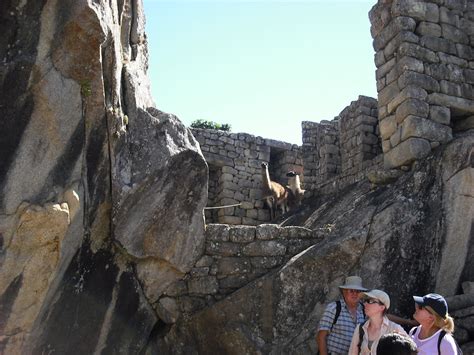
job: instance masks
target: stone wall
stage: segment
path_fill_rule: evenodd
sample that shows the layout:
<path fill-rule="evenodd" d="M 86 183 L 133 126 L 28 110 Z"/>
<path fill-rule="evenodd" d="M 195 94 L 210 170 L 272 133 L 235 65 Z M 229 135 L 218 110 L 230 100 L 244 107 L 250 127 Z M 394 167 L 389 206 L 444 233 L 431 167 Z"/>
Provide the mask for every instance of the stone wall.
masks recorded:
<path fill-rule="evenodd" d="M 322 121 L 318 123 L 302 121 L 303 143 L 303 156 L 306 186 L 310 189 L 320 189 L 325 186 L 325 192 L 331 192 L 363 179 L 367 168 L 379 164 L 381 157 L 381 148 L 379 134 L 377 114 L 377 100 L 364 96 L 359 96 L 358 100 L 351 102 L 333 121 Z"/>
<path fill-rule="evenodd" d="M 206 247 L 202 256 L 191 270 L 183 279 L 172 284 L 167 288 L 159 302 L 158 308 L 161 313 L 162 319 L 166 319 L 171 323 L 175 322 L 180 314 L 189 314 L 214 303 L 259 277 L 284 264 L 292 257 L 323 239 L 324 231 L 318 229 L 312 230 L 302 227 L 281 227 L 271 224 L 262 224 L 258 226 L 232 226 L 221 224 L 208 224 L 206 230 Z"/>
<path fill-rule="evenodd" d="M 285 173 L 290 170 L 304 171 L 305 189 L 329 193 L 339 190 L 366 177 L 367 170 L 372 167 L 398 168 L 411 164 L 415 160 L 424 158 L 436 147 L 452 140 L 453 132 L 474 129 L 474 2 L 464 0 L 426 0 L 380 0 L 369 13 L 372 24 L 371 31 L 374 41 L 378 101 L 365 95 L 352 102 L 333 121 L 302 122 L 302 147 L 243 134 L 231 134 L 213 131 L 194 130 L 210 168 L 210 193 L 209 206 L 243 203 L 240 207 L 206 211 L 207 220 L 212 222 L 255 225 L 270 219 L 261 199 L 259 162 L 270 162 L 270 173 L 273 180 L 286 184 Z"/>
<path fill-rule="evenodd" d="M 340 173 L 340 163 L 339 140 L 337 121 L 324 121 L 318 123 L 306 121 L 302 122 L 303 153 L 304 177 L 307 187 L 312 189 Z"/>
<path fill-rule="evenodd" d="M 463 0 L 452 0 L 448 1 L 432 0 L 428 1 L 398 0 L 393 1 L 381 0 L 370 10 L 371 32 L 374 39 L 373 44 L 376 53 L 375 57 L 380 127 L 385 167 L 396 167 L 406 165 L 414 160 L 424 158 L 434 147 L 452 140 L 452 130 L 466 130 L 474 127 L 474 2 Z"/>
<path fill-rule="evenodd" d="M 341 174 L 345 176 L 357 174 L 358 172 L 371 165 L 374 158 L 381 153 L 382 153 L 378 129 L 377 106 L 377 100 L 369 97 L 359 96 L 358 100 L 354 101 L 339 114 L 339 120 L 341 168 Z"/>
<path fill-rule="evenodd" d="M 145 354 L 151 334 L 162 324 L 153 308 L 163 286 L 178 279 L 196 263 L 204 247 L 204 220 L 202 211 L 207 199 L 207 176 L 205 160 L 192 134 L 175 116 L 161 112 L 154 107 L 147 75 L 148 53 L 142 1 L 2 1 L 0 7 L 0 57 L 2 61 L 0 68 L 0 233 L 0 354 L 41 354 L 45 353 L 78 354 Z"/>
<path fill-rule="evenodd" d="M 208 207 L 214 207 L 241 204 L 237 206 L 220 209 L 207 209 L 205 213 L 207 223 L 222 223 L 238 225 L 257 225 L 270 220 L 269 211 L 262 200 L 262 187 L 261 164 L 265 162 L 269 163 L 270 176 L 272 180 L 287 186 L 288 180 L 286 173 L 291 170 L 302 173 L 303 169 L 301 149 L 296 145 L 242 133 L 230 133 L 222 131 L 206 129 L 192 129 L 193 134 L 200 144 L 201 150 L 209 166 L 209 192 Z"/>

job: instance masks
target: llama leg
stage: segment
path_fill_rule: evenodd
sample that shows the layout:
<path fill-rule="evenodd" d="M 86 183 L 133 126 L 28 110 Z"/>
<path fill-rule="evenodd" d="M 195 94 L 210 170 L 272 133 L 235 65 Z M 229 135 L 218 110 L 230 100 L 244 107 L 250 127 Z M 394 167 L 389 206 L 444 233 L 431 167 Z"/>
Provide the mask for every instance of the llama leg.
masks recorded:
<path fill-rule="evenodd" d="M 277 216 L 278 207 L 275 200 L 273 201 L 272 210 L 272 220 L 275 220 Z"/>
<path fill-rule="evenodd" d="M 273 204 L 274 206 L 273 197 L 269 197 L 266 199 L 266 203 L 270 211 L 270 220 L 273 220 L 274 218 L 274 209 Z"/>

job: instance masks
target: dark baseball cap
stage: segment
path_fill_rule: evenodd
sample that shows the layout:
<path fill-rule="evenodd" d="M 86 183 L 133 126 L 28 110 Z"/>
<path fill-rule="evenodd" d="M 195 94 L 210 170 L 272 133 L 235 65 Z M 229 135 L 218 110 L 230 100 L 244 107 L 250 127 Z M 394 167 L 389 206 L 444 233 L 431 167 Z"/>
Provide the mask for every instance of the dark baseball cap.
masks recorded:
<path fill-rule="evenodd" d="M 443 296 L 435 293 L 431 293 L 422 297 L 420 296 L 413 296 L 415 303 L 421 306 L 427 306 L 437 313 L 441 318 L 446 318 L 448 313 L 448 306 L 446 301 Z"/>

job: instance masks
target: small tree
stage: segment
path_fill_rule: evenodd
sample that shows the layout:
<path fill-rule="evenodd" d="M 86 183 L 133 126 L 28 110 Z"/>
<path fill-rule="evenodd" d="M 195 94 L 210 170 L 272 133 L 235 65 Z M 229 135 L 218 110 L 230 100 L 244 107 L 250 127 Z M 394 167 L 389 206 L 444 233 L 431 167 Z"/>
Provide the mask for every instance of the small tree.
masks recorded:
<path fill-rule="evenodd" d="M 223 131 L 230 132 L 231 128 L 231 124 L 220 124 L 213 121 L 210 121 L 201 119 L 197 119 L 191 123 L 191 128 L 211 129 L 219 130 Z"/>

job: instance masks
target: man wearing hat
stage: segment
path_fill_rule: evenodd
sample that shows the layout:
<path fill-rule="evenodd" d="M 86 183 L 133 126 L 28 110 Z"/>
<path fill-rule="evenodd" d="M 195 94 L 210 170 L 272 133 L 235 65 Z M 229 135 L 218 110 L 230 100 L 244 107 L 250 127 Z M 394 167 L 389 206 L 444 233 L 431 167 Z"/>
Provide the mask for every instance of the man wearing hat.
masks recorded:
<path fill-rule="evenodd" d="M 368 290 L 362 284 L 362 279 L 358 276 L 350 276 L 345 279 L 344 285 L 339 286 L 342 297 L 340 300 L 328 304 L 320 321 L 317 334 L 317 341 L 320 355 L 335 354 L 347 354 L 349 349 L 354 331 L 357 325 L 365 321 L 365 317 L 363 307 L 359 301 L 360 293 Z"/>

